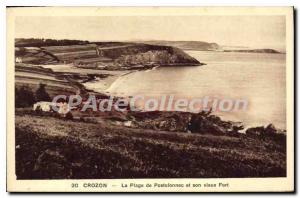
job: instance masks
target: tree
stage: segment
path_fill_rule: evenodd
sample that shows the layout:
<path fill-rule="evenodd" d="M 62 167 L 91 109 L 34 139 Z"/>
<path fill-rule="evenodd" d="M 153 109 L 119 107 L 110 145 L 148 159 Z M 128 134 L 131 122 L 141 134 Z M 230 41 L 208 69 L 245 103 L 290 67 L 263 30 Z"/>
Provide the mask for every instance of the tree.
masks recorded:
<path fill-rule="evenodd" d="M 51 99 L 49 95 L 46 91 L 45 86 L 46 88 L 46 85 L 41 83 L 35 94 L 36 96 L 36 100 L 39 101 L 51 101 Z"/>
<path fill-rule="evenodd" d="M 22 86 L 20 89 L 16 88 L 15 89 L 15 107 L 27 107 L 31 106 L 36 102 L 36 98 L 35 98 L 34 94 L 29 87 L 25 86 Z"/>

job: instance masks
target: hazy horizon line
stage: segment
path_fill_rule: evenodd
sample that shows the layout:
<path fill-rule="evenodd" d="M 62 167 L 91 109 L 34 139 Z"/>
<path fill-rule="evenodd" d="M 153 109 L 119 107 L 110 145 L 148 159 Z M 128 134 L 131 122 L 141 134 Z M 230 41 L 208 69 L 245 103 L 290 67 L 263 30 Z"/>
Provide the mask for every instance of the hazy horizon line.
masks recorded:
<path fill-rule="evenodd" d="M 225 44 L 221 44 L 217 42 L 210 41 L 196 40 L 181 40 L 183 39 L 177 40 L 172 40 L 154 39 L 135 39 L 117 40 L 110 40 L 106 39 L 100 40 L 87 39 L 69 38 L 53 38 L 55 37 L 50 38 L 30 37 L 19 37 L 14 39 L 43 39 L 62 40 L 75 40 L 79 41 L 98 42 L 143 42 L 156 41 L 175 42 L 202 42 L 212 44 L 216 44 L 220 46 L 221 47 L 231 47 L 244 48 L 261 49 L 266 48 L 270 48 L 282 51 L 285 51 L 285 46 L 276 46 L 272 45 L 268 46 L 255 46 L 257 47 L 251 46 L 239 45 Z"/>

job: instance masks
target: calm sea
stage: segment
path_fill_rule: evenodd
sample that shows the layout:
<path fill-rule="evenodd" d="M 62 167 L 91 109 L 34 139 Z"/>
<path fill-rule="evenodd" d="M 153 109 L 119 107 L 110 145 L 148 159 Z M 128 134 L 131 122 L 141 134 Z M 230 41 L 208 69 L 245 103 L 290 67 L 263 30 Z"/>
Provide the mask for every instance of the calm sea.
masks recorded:
<path fill-rule="evenodd" d="M 162 95 L 174 95 L 177 97 L 200 98 L 207 96 L 217 98 L 244 99 L 248 101 L 248 106 L 245 111 L 231 112 L 214 112 L 226 120 L 241 121 L 248 127 L 266 125 L 272 122 L 277 128 L 286 129 L 286 102 L 285 79 L 285 54 L 246 53 L 224 52 L 185 51 L 189 54 L 207 65 L 202 66 L 178 67 L 161 67 L 151 70 L 132 73 L 121 77 L 111 85 L 107 91 L 112 94 L 118 95 L 131 96 L 139 94 L 151 97 L 156 97 Z"/>

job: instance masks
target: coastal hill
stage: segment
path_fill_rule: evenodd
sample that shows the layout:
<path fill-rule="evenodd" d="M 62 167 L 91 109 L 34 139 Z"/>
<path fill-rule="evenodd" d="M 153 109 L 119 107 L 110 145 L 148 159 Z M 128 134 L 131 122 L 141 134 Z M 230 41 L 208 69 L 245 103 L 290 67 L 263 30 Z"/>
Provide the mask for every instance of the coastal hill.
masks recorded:
<path fill-rule="evenodd" d="M 171 46 L 179 48 L 183 50 L 206 51 L 230 52 L 253 53 L 282 53 L 278 51 L 273 49 L 263 48 L 251 48 L 244 46 L 226 46 L 220 45 L 216 43 L 212 43 L 200 41 L 170 41 L 158 40 L 154 40 L 152 41 L 141 41 L 142 43 L 154 45 L 164 45 Z"/>
<path fill-rule="evenodd" d="M 224 50 L 224 52 L 236 52 L 251 53 L 273 53 L 277 54 L 275 53 L 280 53 L 279 51 L 272 49 L 241 49 L 239 50 Z"/>
<path fill-rule="evenodd" d="M 72 63 L 79 67 L 90 67 L 109 70 L 147 69 L 156 66 L 180 66 L 182 65 L 187 66 L 202 65 L 199 61 L 185 53 L 185 52 L 178 48 L 169 46 L 155 45 L 140 43 L 118 42 L 93 42 L 73 40 L 32 39 L 16 39 L 15 42 L 16 51 L 15 49 L 16 61 L 19 62 L 33 64 Z"/>
<path fill-rule="evenodd" d="M 192 50 L 209 51 L 216 51 L 221 49 L 221 45 L 220 47 L 217 43 L 212 43 L 200 41 L 168 41 L 158 40 L 155 40 L 151 41 L 142 41 L 142 43 L 156 45 L 164 45 L 176 47 L 185 50 Z"/>
<path fill-rule="evenodd" d="M 184 50 L 212 51 L 225 52 L 259 53 L 281 53 L 273 49 L 251 49 L 246 47 L 243 49 L 226 49 L 226 47 L 221 46 L 216 43 L 212 43 L 200 41 L 162 41 L 158 40 L 133 42 L 94 42 L 78 40 L 33 39 L 27 39 L 17 38 L 15 41 L 15 48 L 16 62 L 18 62 L 43 65 L 43 64 L 72 63 L 77 67 L 107 70 L 115 70 L 148 69 L 157 66 L 189 66 L 204 65 L 183 51 Z"/>

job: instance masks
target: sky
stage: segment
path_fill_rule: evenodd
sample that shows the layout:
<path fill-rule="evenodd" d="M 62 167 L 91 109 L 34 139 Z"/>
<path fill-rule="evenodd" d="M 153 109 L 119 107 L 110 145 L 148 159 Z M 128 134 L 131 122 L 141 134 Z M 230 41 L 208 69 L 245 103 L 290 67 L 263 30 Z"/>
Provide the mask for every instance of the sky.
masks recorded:
<path fill-rule="evenodd" d="M 53 16 L 48 17 L 42 16 L 26 16 L 24 17 L 17 17 L 15 23 L 16 27 L 15 38 L 42 38 L 65 39 L 75 39 L 95 41 L 130 41 L 153 40 L 179 40 L 215 42 L 221 45 L 257 47 L 262 47 L 285 48 L 285 16 L 85 16 L 81 17 L 75 16 L 63 16 L 65 17 Z"/>

